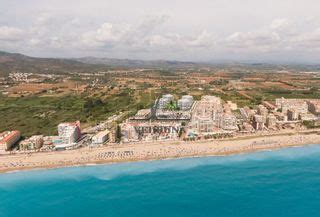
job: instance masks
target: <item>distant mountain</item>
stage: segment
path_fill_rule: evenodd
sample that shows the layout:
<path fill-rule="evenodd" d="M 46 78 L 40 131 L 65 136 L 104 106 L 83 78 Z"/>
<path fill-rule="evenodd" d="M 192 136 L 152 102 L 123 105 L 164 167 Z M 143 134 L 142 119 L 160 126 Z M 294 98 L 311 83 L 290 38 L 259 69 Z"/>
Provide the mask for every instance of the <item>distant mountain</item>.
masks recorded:
<path fill-rule="evenodd" d="M 169 61 L 159 60 L 148 61 L 144 60 L 115 59 L 109 58 L 101 58 L 89 57 L 68 59 L 66 58 L 44 58 L 32 57 L 17 53 L 12 53 L 0 51 L 0 74 L 8 74 L 11 72 L 22 72 L 45 73 L 62 74 L 70 72 L 92 72 L 110 69 L 115 68 L 120 69 L 131 68 L 164 69 L 190 69 L 203 67 L 207 65 L 199 63 L 189 62 Z"/>
<path fill-rule="evenodd" d="M 196 68 L 203 67 L 211 65 L 211 64 L 200 63 L 190 62 L 177 61 L 155 60 L 140 60 L 124 59 L 104 58 L 88 57 L 84 57 L 82 58 L 74 59 L 76 60 L 83 63 L 90 64 L 95 64 L 104 65 L 116 68 L 122 67 L 125 68 L 139 68 L 160 69 L 177 69 Z"/>
<path fill-rule="evenodd" d="M 42 58 L 32 57 L 16 53 L 12 53 L 0 51 L 0 75 L 7 75 L 11 72 L 24 72 L 62 74 L 73 72 L 89 72 L 104 71 L 110 69 L 118 69 L 139 68 L 165 70 L 186 69 L 195 69 L 208 68 L 223 69 L 232 72 L 242 72 L 277 71 L 281 71 L 283 70 L 300 72 L 303 71 L 320 71 L 320 65 L 296 64 L 279 64 L 257 63 L 241 63 L 237 62 L 213 63 L 202 63 L 178 61 L 154 60 L 138 60 L 122 59 L 104 58 L 88 57 L 68 59 L 66 58 Z"/>
<path fill-rule="evenodd" d="M 95 70 L 99 70 L 103 68 L 108 68 L 104 66 L 94 66 L 90 64 L 86 64 L 75 60 L 70 59 L 50 58 L 41 58 L 31 57 L 17 53 L 11 53 L 0 51 L 0 74 L 8 74 L 13 71 L 18 72 L 22 72 L 45 73 L 51 73 L 58 74 L 70 72 L 86 72 Z"/>

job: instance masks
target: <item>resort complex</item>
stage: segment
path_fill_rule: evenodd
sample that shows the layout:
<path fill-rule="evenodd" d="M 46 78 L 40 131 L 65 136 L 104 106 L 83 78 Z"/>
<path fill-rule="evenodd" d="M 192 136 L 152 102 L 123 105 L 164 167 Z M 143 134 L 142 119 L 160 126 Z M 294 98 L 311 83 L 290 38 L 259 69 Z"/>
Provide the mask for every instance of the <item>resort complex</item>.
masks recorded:
<path fill-rule="evenodd" d="M 0 70 L 0 172 L 21 169 L 40 168 L 147 160 L 232 154 L 299 145 L 320 143 L 320 79 L 319 68 L 313 65 L 241 64 L 217 64 L 171 61 L 108 60 L 102 59 L 46 59 L 5 52 L 0 52 Z"/>
<path fill-rule="evenodd" d="M 208 95 L 204 95 L 199 100 L 195 100 L 193 96 L 189 95 L 184 95 L 179 98 L 169 94 L 165 94 L 155 100 L 154 104 L 149 108 L 140 110 L 134 115 L 128 118 L 114 128 L 109 124 L 101 124 L 81 131 L 80 121 L 61 123 L 57 126 L 58 135 L 34 135 L 28 138 L 21 139 L 21 133 L 18 131 L 7 131 L 0 134 L 0 154 L 11 153 L 75 149 L 88 146 L 92 148 L 119 143 L 124 144 L 129 144 L 162 141 L 193 141 L 237 137 L 245 135 L 258 135 L 262 133 L 268 134 L 289 130 L 303 130 L 312 128 L 316 128 L 320 126 L 320 100 L 312 99 L 293 99 L 277 98 L 274 102 L 270 101 L 264 101 L 259 105 L 251 107 L 245 106 L 239 108 L 236 103 L 229 101 L 225 102 L 220 97 Z"/>

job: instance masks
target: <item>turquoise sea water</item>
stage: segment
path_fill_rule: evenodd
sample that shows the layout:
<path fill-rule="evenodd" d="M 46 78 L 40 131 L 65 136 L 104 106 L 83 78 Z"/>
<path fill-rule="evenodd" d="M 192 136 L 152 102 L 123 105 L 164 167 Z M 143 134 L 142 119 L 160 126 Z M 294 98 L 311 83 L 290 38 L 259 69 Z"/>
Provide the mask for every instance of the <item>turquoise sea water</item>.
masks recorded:
<path fill-rule="evenodd" d="M 238 216 L 249 217 L 280 216 L 293 217 L 320 216 L 320 146 L 303 147 L 223 157 L 213 157 L 119 164 L 115 165 L 105 165 L 12 173 L 0 175 L 0 217 L 40 217 L 63 216 L 74 217 L 91 216 L 95 217 L 104 216 L 134 216 L 145 217 L 159 216 L 163 217 L 180 216 L 216 216 L 231 217 Z"/>

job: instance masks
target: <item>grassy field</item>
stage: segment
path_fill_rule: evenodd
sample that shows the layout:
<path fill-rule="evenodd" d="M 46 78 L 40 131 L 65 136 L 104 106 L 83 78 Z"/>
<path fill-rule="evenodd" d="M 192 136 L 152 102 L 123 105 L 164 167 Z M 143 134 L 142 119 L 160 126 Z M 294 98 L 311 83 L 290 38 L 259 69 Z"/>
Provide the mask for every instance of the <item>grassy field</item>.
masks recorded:
<path fill-rule="evenodd" d="M 53 135 L 57 133 L 57 125 L 62 122 L 80 120 L 83 126 L 96 123 L 107 118 L 112 115 L 122 111 L 130 111 L 133 113 L 149 104 L 149 100 L 145 96 L 140 99 L 135 99 L 132 93 L 128 90 L 125 90 L 118 94 L 107 98 L 102 101 L 99 97 L 93 98 L 88 98 L 85 96 L 70 95 L 61 97 L 36 97 L 38 96 L 17 98 L 9 97 L 0 97 L 0 115 L 1 119 L 0 124 L 0 131 L 11 130 L 15 129 L 21 131 L 24 136 L 29 136 L 35 134 Z"/>

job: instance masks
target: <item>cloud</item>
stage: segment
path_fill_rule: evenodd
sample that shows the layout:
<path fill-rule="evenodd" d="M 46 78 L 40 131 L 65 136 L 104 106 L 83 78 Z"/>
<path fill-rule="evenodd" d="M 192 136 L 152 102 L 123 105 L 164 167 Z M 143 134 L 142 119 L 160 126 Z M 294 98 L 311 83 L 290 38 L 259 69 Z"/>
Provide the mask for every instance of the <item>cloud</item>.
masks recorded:
<path fill-rule="evenodd" d="M 139 25 L 137 26 L 136 31 L 142 33 L 144 36 L 149 34 L 158 29 L 159 27 L 160 26 L 166 23 L 170 18 L 170 16 L 165 14 L 161 14 L 163 15 L 149 15 L 144 17 Z"/>
<path fill-rule="evenodd" d="M 276 32 L 271 31 L 267 31 L 261 30 L 262 31 L 242 32 L 236 32 L 232 34 L 227 38 L 226 43 L 227 47 L 228 47 L 235 50 L 239 49 L 254 50 L 258 50 L 262 52 L 267 52 L 273 49 L 277 44 L 281 43 L 281 39 L 280 35 Z"/>
<path fill-rule="evenodd" d="M 167 15 L 160 15 L 158 16 L 146 16 L 136 25 L 131 24 L 115 23 L 105 22 L 96 30 L 89 31 L 82 34 L 81 40 L 86 46 L 91 47 L 98 47 L 111 48 L 118 47 L 116 48 L 126 47 L 129 49 L 144 49 L 145 44 L 150 38 L 153 33 L 159 29 L 161 25 L 165 23 L 169 18 Z"/>
<path fill-rule="evenodd" d="M 319 28 L 310 32 L 304 33 L 303 33 L 292 39 L 292 43 L 294 43 L 297 47 L 304 48 L 308 49 L 309 51 L 316 50 L 314 49 L 320 50 L 320 28 Z"/>
<path fill-rule="evenodd" d="M 99 49 L 105 52 L 115 52 L 126 53 L 145 54 L 160 53 L 164 54 L 167 52 L 174 52 L 177 54 L 190 49 L 205 49 L 212 48 L 215 44 L 215 37 L 206 30 L 201 31 L 200 34 L 185 35 L 175 32 L 166 31 L 166 25 L 170 19 L 170 16 L 163 14 L 165 15 L 153 15 L 145 16 L 136 24 L 126 24 L 105 22 L 95 30 L 84 33 L 81 37 L 81 43 L 91 49 Z"/>
<path fill-rule="evenodd" d="M 277 19 L 273 20 L 270 26 L 271 29 L 276 30 L 281 30 L 286 28 L 290 26 L 290 24 L 291 24 L 289 20 L 285 18 L 279 18 L 281 19 Z"/>
<path fill-rule="evenodd" d="M 309 17 L 297 19 L 281 18 L 276 18 L 265 24 L 249 28 L 244 31 L 239 30 L 226 32 L 213 31 L 209 28 L 200 27 L 196 30 L 186 31 L 173 24 L 172 15 L 163 14 L 142 16 L 132 21 L 113 21 L 109 19 L 93 22 L 84 18 L 67 14 L 56 16 L 56 12 L 48 10 L 41 13 L 33 19 L 30 25 L 22 25 L 18 27 L 6 25 L 0 26 L 0 38 L 3 49 L 19 51 L 23 48 L 28 51 L 36 51 L 40 53 L 49 53 L 62 54 L 68 56 L 82 56 L 89 55 L 106 56 L 120 58 L 147 58 L 191 60 L 206 60 L 223 56 L 226 60 L 234 54 L 240 54 L 249 58 L 254 58 L 261 53 L 275 56 L 284 52 L 288 52 L 293 54 L 306 52 L 311 53 L 315 56 L 320 52 L 320 23 L 318 17 Z"/>
<path fill-rule="evenodd" d="M 270 24 L 255 30 L 246 32 L 236 32 L 229 35 L 226 40 L 221 42 L 223 43 L 229 51 L 237 53 L 263 53 L 278 54 L 287 51 L 303 53 L 304 52 L 308 52 L 312 49 L 320 49 L 320 28 L 317 28 L 317 19 L 308 19 L 290 20 L 283 18 L 273 20 Z"/>
<path fill-rule="evenodd" d="M 24 31 L 21 29 L 14 27 L 4 26 L 0 26 L 0 40 L 7 41 L 16 41 L 20 40 L 24 38 Z"/>
<path fill-rule="evenodd" d="M 169 47 L 176 46 L 179 44 L 181 44 L 181 40 L 182 40 L 180 35 L 178 34 L 174 34 L 166 33 L 168 34 L 161 35 L 159 34 L 150 36 L 147 41 L 147 44 L 151 47 Z"/>
<path fill-rule="evenodd" d="M 197 37 L 189 42 L 189 43 L 191 46 L 200 47 L 209 48 L 214 46 L 215 44 L 216 46 L 216 40 L 215 36 L 211 33 L 210 34 L 207 30 L 203 30 Z"/>
<path fill-rule="evenodd" d="M 100 42 L 104 42 L 109 43 L 121 41 L 126 34 L 128 34 L 130 27 L 123 25 L 115 25 L 105 22 L 107 23 L 102 24 L 102 26 L 97 30 L 96 30 L 95 34 L 92 35 L 96 41 Z"/>

